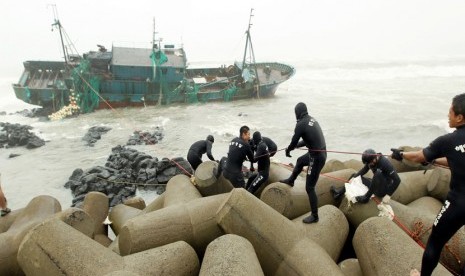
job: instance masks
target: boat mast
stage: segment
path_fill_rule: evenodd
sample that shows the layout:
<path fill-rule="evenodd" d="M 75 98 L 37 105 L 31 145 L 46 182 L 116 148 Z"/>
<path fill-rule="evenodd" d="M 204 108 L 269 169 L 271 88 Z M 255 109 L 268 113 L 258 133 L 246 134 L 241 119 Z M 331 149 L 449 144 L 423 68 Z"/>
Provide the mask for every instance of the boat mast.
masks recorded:
<path fill-rule="evenodd" d="M 246 60 L 247 50 L 249 46 L 250 34 L 250 29 L 252 24 L 251 23 L 251 19 L 253 15 L 252 13 L 253 11 L 253 7 L 250 12 L 249 19 L 248 27 L 246 33 L 246 42 L 245 46 L 243 59 L 242 64 L 242 72 L 244 69 Z"/>
<path fill-rule="evenodd" d="M 158 71 L 160 81 L 159 88 L 159 93 L 158 105 L 162 105 L 163 93 L 162 73 L 161 68 L 159 63 L 157 67 L 157 65 L 155 61 L 154 63 L 153 78 L 153 82 L 155 82 L 156 76 Z M 158 39 L 158 45 L 157 47 L 156 32 L 156 22 L 154 17 L 153 19 L 153 29 L 152 50 L 152 56 L 153 54 L 155 60 L 156 56 L 156 51 L 161 51 L 161 38 Z"/>
<path fill-rule="evenodd" d="M 242 65 L 241 76 L 245 68 L 246 62 L 246 57 L 248 48 L 250 47 L 251 61 L 251 63 L 254 68 L 255 75 L 257 83 L 257 95 L 258 99 L 260 97 L 259 93 L 260 85 L 259 79 L 258 72 L 255 62 L 255 57 L 251 38 L 250 33 L 250 29 L 252 25 L 251 20 L 253 16 L 253 8 L 251 8 L 248 27 L 246 33 L 247 36 Z"/>
<path fill-rule="evenodd" d="M 54 15 L 54 22 L 51 27 L 55 27 L 59 30 L 60 38 L 63 52 L 66 65 L 68 62 L 66 49 L 64 43 L 62 31 L 62 26 L 58 18 L 58 13 L 55 4 L 50 5 L 52 6 Z M 53 32 L 53 28 L 52 29 Z"/>

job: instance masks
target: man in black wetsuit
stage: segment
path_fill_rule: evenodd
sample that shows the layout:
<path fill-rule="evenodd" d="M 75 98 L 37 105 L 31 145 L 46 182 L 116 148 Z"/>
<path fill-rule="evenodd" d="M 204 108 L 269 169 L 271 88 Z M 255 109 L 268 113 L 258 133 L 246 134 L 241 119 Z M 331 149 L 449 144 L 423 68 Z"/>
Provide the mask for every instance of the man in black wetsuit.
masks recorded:
<path fill-rule="evenodd" d="M 255 156 L 254 157 L 254 161 L 258 163 L 257 172 L 253 173 L 249 178 L 246 186 L 248 191 L 252 194 L 258 190 L 263 183 L 267 181 L 269 176 L 270 162 L 270 155 L 267 144 L 263 140 L 260 132 L 256 131 L 253 135 L 253 142 L 256 148 Z"/>
<path fill-rule="evenodd" d="M 250 129 L 246 126 L 242 126 L 240 129 L 240 136 L 235 138 L 230 142 L 228 155 L 226 163 L 222 169 L 223 176 L 230 181 L 235 188 L 245 188 L 245 184 L 244 177 L 242 173 L 242 166 L 243 162 L 246 158 L 252 163 L 254 162 L 254 158 L 253 153 L 249 144 L 250 136 Z"/>
<path fill-rule="evenodd" d="M 295 113 L 297 121 L 293 136 L 290 144 L 286 150 L 286 156 L 291 157 L 289 153 L 297 147 L 307 146 L 308 152 L 298 158 L 297 163 L 290 177 L 287 179 L 280 181 L 293 187 L 294 182 L 298 175 L 302 170 L 304 166 L 308 166 L 306 180 L 306 190 L 309 198 L 311 209 L 311 215 L 303 219 L 303 223 L 311 223 L 318 222 L 318 205 L 315 187 L 319 177 L 320 172 L 324 165 L 327 157 L 325 140 L 321 129 L 317 121 L 312 117 L 308 115 L 307 106 L 301 102 L 295 106 Z M 302 141 L 298 142 L 301 137 Z"/>
<path fill-rule="evenodd" d="M 383 203 L 389 204 L 390 198 L 397 188 L 401 181 L 396 171 L 388 159 L 384 157 L 381 153 L 377 153 L 372 149 L 366 149 L 362 155 L 362 160 L 364 167 L 358 172 L 352 175 L 350 178 L 354 178 L 358 176 L 363 176 L 371 169 L 373 173 L 373 177 L 372 180 L 362 177 L 363 184 L 369 188 L 365 195 L 359 196 L 356 197 L 357 202 L 363 203 L 367 203 L 373 194 L 382 200 Z M 339 199 L 345 192 L 345 187 L 343 187 L 339 190 L 336 190 L 332 185 L 331 190 L 335 199 Z"/>
<path fill-rule="evenodd" d="M 442 249 L 446 243 L 465 223 L 465 93 L 454 96 L 448 115 L 450 128 L 457 128 L 454 132 L 438 137 L 422 150 L 413 152 L 403 152 L 397 149 L 391 149 L 393 152 L 391 157 L 399 161 L 403 159 L 419 163 L 424 162 L 435 163 L 444 166 L 449 166 L 451 173 L 450 190 L 442 207 L 433 224 L 432 231 L 423 254 L 421 271 L 421 275 L 431 275 L 439 260 Z"/>
<path fill-rule="evenodd" d="M 191 145 L 188 152 L 187 159 L 188 161 L 191 165 L 194 170 L 196 170 L 198 166 L 202 163 L 202 155 L 206 153 L 209 159 L 213 161 L 215 161 L 215 160 L 211 153 L 212 145 L 214 142 L 214 138 L 212 135 L 208 135 L 206 139 L 207 140 L 202 140 L 198 141 Z"/>
<path fill-rule="evenodd" d="M 276 153 L 278 149 L 276 143 L 271 139 L 269 137 L 261 136 L 262 141 L 265 143 L 268 148 L 269 153 L 270 157 L 274 156 Z M 252 148 L 253 151 L 256 151 L 256 144 L 253 139 L 252 139 L 250 144 Z M 255 131 L 253 135 L 255 135 L 256 132 Z"/>

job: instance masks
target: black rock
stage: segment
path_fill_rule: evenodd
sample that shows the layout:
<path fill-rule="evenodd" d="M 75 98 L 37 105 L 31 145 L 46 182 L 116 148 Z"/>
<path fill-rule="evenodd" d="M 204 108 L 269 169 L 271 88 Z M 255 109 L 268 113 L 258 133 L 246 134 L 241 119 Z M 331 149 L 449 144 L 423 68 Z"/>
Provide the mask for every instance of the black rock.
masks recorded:
<path fill-rule="evenodd" d="M 94 126 L 92 127 L 91 127 L 82 139 L 82 140 L 86 141 L 88 146 L 93 146 L 100 138 L 101 140 L 101 135 L 111 130 L 111 128 L 103 126 Z"/>

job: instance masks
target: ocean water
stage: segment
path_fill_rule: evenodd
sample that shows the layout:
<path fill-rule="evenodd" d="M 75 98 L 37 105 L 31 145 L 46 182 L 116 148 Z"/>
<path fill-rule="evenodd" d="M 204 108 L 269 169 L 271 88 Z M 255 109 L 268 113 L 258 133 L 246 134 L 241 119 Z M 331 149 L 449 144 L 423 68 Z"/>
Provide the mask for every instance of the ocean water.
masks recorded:
<path fill-rule="evenodd" d="M 451 131 L 448 127 L 447 116 L 452 97 L 457 94 L 465 92 L 465 60 L 436 60 L 381 62 L 376 63 L 321 61 L 289 61 L 296 69 L 296 75 L 280 86 L 275 97 L 268 99 L 256 99 L 222 103 L 195 104 L 191 105 L 151 106 L 144 108 L 127 108 L 112 110 L 103 110 L 60 121 L 45 122 L 11 113 L 31 106 L 15 99 L 11 84 L 17 81 L 20 76 L 0 76 L 0 111 L 7 111 L 7 115 L 0 115 L 0 122 L 17 123 L 31 125 L 35 133 L 47 141 L 45 146 L 31 150 L 19 147 L 0 150 L 0 168 L 3 189 L 8 199 L 10 207 L 14 209 L 24 207 L 35 196 L 45 194 L 53 196 L 59 200 L 63 208 L 70 206 L 72 198 L 70 190 L 63 187 L 75 168 L 87 169 L 97 165 L 104 165 L 112 147 L 125 144 L 135 130 L 152 130 L 159 125 L 164 128 L 165 137 L 159 144 L 133 147 L 159 158 L 185 156 L 191 144 L 211 134 L 215 136 L 213 155 L 217 159 L 227 154 L 229 140 L 238 135 L 239 128 L 246 124 L 254 131 L 258 130 L 275 141 L 280 149 L 285 148 L 290 142 L 295 124 L 294 106 L 299 102 L 307 103 L 310 114 L 318 120 L 324 132 L 328 150 L 354 153 L 329 153 L 327 158 L 343 160 L 358 159 L 365 148 L 371 148 L 388 155 L 390 148 L 404 145 L 425 146 L 436 137 Z M 98 125 L 112 127 L 93 147 L 88 147 L 82 139 L 89 128 Z M 302 151 L 294 150 L 291 158 L 286 158 L 283 150 L 274 156 L 279 162 L 294 163 Z M 138 192 L 148 203 L 157 196 L 155 192 Z M 7 158 L 12 152 L 21 155 L 11 159 Z"/>

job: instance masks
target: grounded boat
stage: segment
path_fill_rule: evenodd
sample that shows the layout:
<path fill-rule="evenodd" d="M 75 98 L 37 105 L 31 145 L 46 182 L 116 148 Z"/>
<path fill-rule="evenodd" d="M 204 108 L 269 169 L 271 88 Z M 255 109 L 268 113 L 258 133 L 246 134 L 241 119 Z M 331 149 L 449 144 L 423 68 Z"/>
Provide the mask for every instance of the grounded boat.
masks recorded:
<path fill-rule="evenodd" d="M 25 102 L 41 106 L 53 112 L 71 106 L 83 113 L 91 112 L 96 109 L 131 106 L 143 106 L 157 104 L 168 104 L 178 102 L 189 103 L 215 101 L 229 101 L 238 99 L 268 97 L 273 96 L 281 83 L 289 79 L 296 72 L 292 66 L 275 62 L 255 62 L 250 32 L 250 21 L 246 33 L 247 37 L 243 61 L 228 66 L 224 65 L 217 68 L 188 68 L 186 55 L 183 48 L 172 45 L 163 45 L 155 40 L 155 30 L 152 48 L 130 48 L 113 46 L 110 52 L 99 44 L 99 50 L 86 53 L 82 56 L 68 54 L 62 38 L 62 43 L 65 61 L 24 61 L 24 71 L 18 82 L 12 85 L 17 98 Z M 54 24 L 62 34 L 62 26 L 56 18 Z"/>

